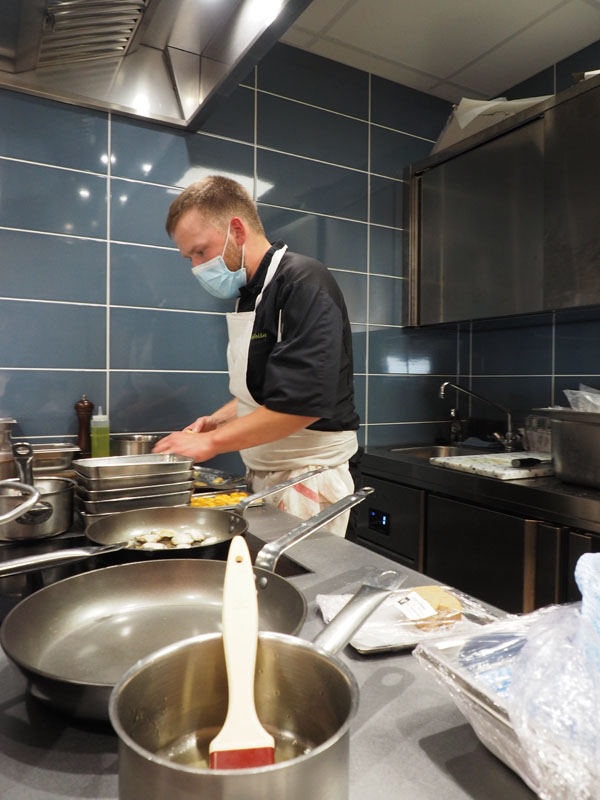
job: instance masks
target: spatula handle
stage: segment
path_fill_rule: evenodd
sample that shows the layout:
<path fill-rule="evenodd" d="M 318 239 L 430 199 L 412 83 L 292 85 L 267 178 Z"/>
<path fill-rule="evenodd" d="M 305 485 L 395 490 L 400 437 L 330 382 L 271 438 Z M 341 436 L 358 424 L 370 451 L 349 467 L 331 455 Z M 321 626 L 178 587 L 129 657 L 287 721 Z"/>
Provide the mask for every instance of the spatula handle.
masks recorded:
<path fill-rule="evenodd" d="M 273 738 L 261 725 L 256 713 L 254 697 L 254 684 L 258 630 L 258 612 L 255 579 L 247 544 L 242 536 L 235 536 L 231 541 L 225 574 L 223 604 L 223 641 L 229 688 L 229 701 L 226 719 L 223 728 L 210 744 L 210 752 L 225 750 L 275 746 Z"/>

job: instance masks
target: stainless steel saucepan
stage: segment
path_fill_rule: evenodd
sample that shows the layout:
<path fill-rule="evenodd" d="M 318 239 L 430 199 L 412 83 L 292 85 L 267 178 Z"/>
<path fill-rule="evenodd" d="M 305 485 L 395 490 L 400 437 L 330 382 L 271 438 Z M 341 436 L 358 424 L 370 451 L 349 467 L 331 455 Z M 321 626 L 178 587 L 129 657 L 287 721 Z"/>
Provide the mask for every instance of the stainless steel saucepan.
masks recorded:
<path fill-rule="evenodd" d="M 373 575 L 313 643 L 278 633 L 259 633 L 254 696 L 260 721 L 275 738 L 275 765 L 231 770 L 208 769 L 208 745 L 223 724 L 228 704 L 227 679 L 221 634 L 212 634 L 182 641 L 153 654 L 131 668 L 116 685 L 110 700 L 110 719 L 120 739 L 119 788 L 120 800 L 193 800 L 204 797 L 213 800 L 262 800 L 266 798 L 348 800 L 349 729 L 358 704 L 358 688 L 352 673 L 335 655 L 376 607 L 404 581 L 400 574 L 390 571 Z"/>
<path fill-rule="evenodd" d="M 200 634 L 220 631 L 225 561 L 180 558 L 131 563 L 104 568 L 67 578 L 38 591 L 19 603 L 6 617 L 0 631 L 0 643 L 8 656 L 26 676 L 31 694 L 67 713 L 84 718 L 107 719 L 110 691 L 121 675 L 138 660 L 166 645 Z M 365 488 L 341 500 L 270 544 L 259 553 L 254 571 L 257 579 L 260 630 L 294 633 L 300 629 L 306 614 L 306 603 L 302 594 L 288 581 L 272 572 L 281 553 L 361 501 L 374 490 Z"/>

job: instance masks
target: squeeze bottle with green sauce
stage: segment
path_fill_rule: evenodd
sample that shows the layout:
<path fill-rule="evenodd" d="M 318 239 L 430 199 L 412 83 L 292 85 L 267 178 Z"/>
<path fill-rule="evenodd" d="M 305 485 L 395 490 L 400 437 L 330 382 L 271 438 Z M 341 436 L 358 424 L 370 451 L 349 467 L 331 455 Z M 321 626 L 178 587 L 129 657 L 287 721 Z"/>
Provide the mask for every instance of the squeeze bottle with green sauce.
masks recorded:
<path fill-rule="evenodd" d="M 100 458 L 110 456 L 109 420 L 107 415 L 102 413 L 102 407 L 100 406 L 97 414 L 92 416 L 91 421 L 91 454 L 92 458 Z"/>

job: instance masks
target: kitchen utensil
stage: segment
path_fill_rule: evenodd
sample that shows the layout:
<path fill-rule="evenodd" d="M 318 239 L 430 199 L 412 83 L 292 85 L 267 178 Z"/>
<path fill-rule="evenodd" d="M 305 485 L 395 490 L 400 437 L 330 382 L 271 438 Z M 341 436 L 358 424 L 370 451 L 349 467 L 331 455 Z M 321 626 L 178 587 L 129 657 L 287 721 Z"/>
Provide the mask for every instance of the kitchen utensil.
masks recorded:
<path fill-rule="evenodd" d="M 82 485 L 78 485 L 76 492 L 76 496 L 85 501 L 94 501 L 98 502 L 110 500 L 165 494 L 173 492 L 192 491 L 193 487 L 193 479 L 163 484 L 154 484 L 137 487 L 118 488 L 102 490 L 97 490 L 89 489 Z"/>
<path fill-rule="evenodd" d="M 0 526 L 0 541 L 22 541 L 50 537 L 66 531 L 71 527 L 73 518 L 73 499 L 75 482 L 68 478 L 53 477 L 51 478 L 36 479 L 33 486 L 14 481 L 7 481 L 0 485 L 0 514 L 18 508 L 23 499 L 23 492 L 28 493 L 23 487 L 36 490 L 38 501 Z M 15 563 L 14 559 L 5 563 Z"/>
<path fill-rule="evenodd" d="M 117 447 L 120 455 L 129 455 L 150 454 L 155 443 L 159 440 L 160 436 L 156 435 L 142 434 L 137 434 L 125 437 L 119 437 L 117 440 Z"/>
<path fill-rule="evenodd" d="M 14 520 L 32 508 L 40 500 L 40 492 L 32 486 L 11 479 L 0 481 L 0 525 L 4 525 Z M 24 500 L 19 494 L 16 499 L 14 494 L 15 490 L 26 495 Z M 6 496 L 10 496 L 10 500 L 5 499 Z"/>
<path fill-rule="evenodd" d="M 202 532 L 205 538 L 191 546 L 207 551 L 207 556 L 223 553 L 234 535 L 246 533 L 248 526 L 243 513 L 254 502 L 288 487 L 302 482 L 326 469 L 322 467 L 250 495 L 239 502 L 234 512 L 217 509 L 198 509 L 187 506 L 179 507 L 153 507 L 105 515 L 91 522 L 86 530 L 87 538 L 101 546 L 86 546 L 61 550 L 0 562 L 0 578 L 29 571 L 123 550 L 127 560 L 145 560 L 156 556 L 157 551 L 163 557 L 179 557 L 183 552 L 177 549 L 154 551 L 128 548 L 129 543 L 139 535 L 162 529 L 175 530 L 181 532 L 193 530 Z M 299 536 L 294 541 L 299 541 L 304 537 Z"/>
<path fill-rule="evenodd" d="M 160 472 L 149 474 L 121 474 L 100 478 L 88 478 L 74 469 L 74 476 L 79 486 L 91 491 L 101 491 L 124 490 L 176 483 L 192 480 L 193 473 L 191 469 L 187 468 L 168 472 Z"/>
<path fill-rule="evenodd" d="M 554 467 L 552 463 L 547 461 L 544 454 L 524 452 L 519 455 L 519 459 L 532 458 L 542 462 L 529 466 L 516 467 L 512 463 L 515 458 L 514 452 L 499 452 L 464 456 L 443 456 L 430 458 L 430 463 L 434 465 L 494 478 L 501 480 L 514 480 L 547 476 L 554 474 Z"/>
<path fill-rule="evenodd" d="M 16 464 L 12 455 L 11 438 L 11 434 L 12 426 L 17 423 L 15 419 L 4 417 L 0 419 L 0 480 L 16 478 L 18 474 Z"/>
<path fill-rule="evenodd" d="M 523 458 L 513 458 L 511 461 L 511 466 L 517 468 L 528 467 L 535 466 L 543 464 L 551 464 L 551 458 L 545 459 L 530 457 Z"/>
<path fill-rule="evenodd" d="M 104 458 L 77 459 L 73 461 L 73 468 L 84 477 L 90 479 L 100 479 L 123 475 L 138 475 L 153 476 L 157 474 L 179 471 L 183 469 L 192 469 L 193 459 L 181 455 L 164 454 L 154 454 L 119 456 L 111 456 Z"/>
<path fill-rule="evenodd" d="M 27 678 L 30 692 L 36 697 L 68 714 L 89 719 L 107 719 L 109 693 L 121 675 L 135 662 L 157 649 L 191 636 L 220 630 L 225 561 L 178 558 L 125 564 L 96 570 L 68 578 L 43 588 L 26 598 L 8 613 L 0 630 L 0 644 Z M 254 566 L 259 602 L 259 629 L 292 633 L 299 631 L 306 614 L 306 602 L 301 592 L 285 579 L 259 566 Z M 299 526 L 270 545 L 268 561 L 276 564 L 275 550 L 281 554 L 295 541 L 301 541 L 373 491 L 366 488 L 345 498 Z"/>
<path fill-rule="evenodd" d="M 36 443 L 32 444 L 33 452 L 33 472 L 34 476 L 66 470 L 71 467 L 72 460 L 75 455 L 80 453 L 80 447 L 64 442 L 53 442 L 51 443 Z"/>
<path fill-rule="evenodd" d="M 217 633 L 191 638 L 158 651 L 135 665 L 118 682 L 110 698 L 110 720 L 120 740 L 119 793 L 121 800 L 188 800 L 203 797 L 219 800 L 261 800 L 265 798 L 346 800 L 348 795 L 349 728 L 358 705 L 358 687 L 350 670 L 335 655 L 375 608 L 404 580 L 397 572 L 375 573 L 354 598 L 312 643 L 288 635 L 260 632 L 258 646 L 255 693 L 259 716 L 275 739 L 275 765 L 233 770 L 207 769 L 208 743 L 226 716 L 227 690 L 222 636 Z"/>
<path fill-rule="evenodd" d="M 274 739 L 261 724 L 256 712 L 254 697 L 255 672 L 258 629 L 258 608 L 254 575 L 247 545 L 243 537 L 235 536 L 231 542 L 226 566 L 223 597 L 223 642 L 228 684 L 228 705 L 227 714 L 223 727 L 209 745 L 210 767 L 214 769 L 235 769 L 262 766 L 274 763 Z"/>
<path fill-rule="evenodd" d="M 77 495 L 77 507 L 87 515 L 110 515 L 120 512 L 155 507 L 163 507 L 184 506 L 189 503 L 192 492 L 191 481 L 189 487 L 182 489 L 172 489 L 169 485 L 160 493 L 151 492 L 144 494 L 126 495 L 116 498 L 106 498 L 98 500 L 85 500 L 81 495 Z"/>
<path fill-rule="evenodd" d="M 600 413 L 576 411 L 568 408 L 558 407 L 554 408 L 534 408 L 535 413 L 549 417 L 551 425 L 551 451 L 556 475 L 561 481 L 600 489 Z"/>
<path fill-rule="evenodd" d="M 502 612 L 493 613 L 477 600 L 451 587 L 441 586 L 460 601 L 462 608 L 462 619 L 455 622 L 450 629 L 418 626 L 402 612 L 401 600 L 409 598 L 414 591 L 414 587 L 400 589 L 387 599 L 381 605 L 351 638 L 350 644 L 358 653 L 365 654 L 406 651 L 412 651 L 420 642 L 435 638 L 445 631 L 449 635 L 461 636 L 470 631 L 475 632 L 490 623 L 495 621 Z M 329 621 L 351 597 L 347 595 L 325 595 L 317 594 L 316 601 L 325 622 Z"/>
<path fill-rule="evenodd" d="M 29 485 L 33 485 L 33 450 L 30 443 L 21 441 L 12 443 L 12 450 L 19 474 L 19 478 L 21 482 Z"/>
<path fill-rule="evenodd" d="M 81 452 L 83 458 L 89 457 L 91 452 L 91 417 L 94 405 L 84 394 L 79 401 L 74 404 L 74 408 L 78 419 L 78 431 L 77 444 Z"/>

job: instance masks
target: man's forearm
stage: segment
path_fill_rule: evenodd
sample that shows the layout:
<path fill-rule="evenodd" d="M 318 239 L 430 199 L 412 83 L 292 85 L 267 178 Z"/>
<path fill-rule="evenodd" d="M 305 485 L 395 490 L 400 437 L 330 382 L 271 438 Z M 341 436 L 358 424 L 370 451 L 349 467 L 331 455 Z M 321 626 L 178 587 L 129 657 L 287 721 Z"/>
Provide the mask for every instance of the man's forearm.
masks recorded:
<path fill-rule="evenodd" d="M 278 440 L 306 427 L 318 419 L 318 417 L 307 417 L 271 411 L 262 406 L 249 414 L 219 424 L 212 430 L 195 433 L 190 429 L 180 432 L 175 432 L 162 439 L 156 444 L 153 452 L 171 452 L 191 457 L 197 461 L 204 461 L 222 453 L 236 451 Z M 223 412 L 223 417 L 232 411 L 231 402 L 214 413 Z"/>
<path fill-rule="evenodd" d="M 219 427 L 211 433 L 213 443 L 218 453 L 230 452 L 268 443 L 283 438 L 304 428 L 316 421 L 318 417 L 308 417 L 271 411 L 265 407 L 261 406 L 249 414 L 235 419 Z"/>
<path fill-rule="evenodd" d="M 219 426 L 231 421 L 237 418 L 237 398 L 234 398 L 210 415 L 216 425 Z"/>

